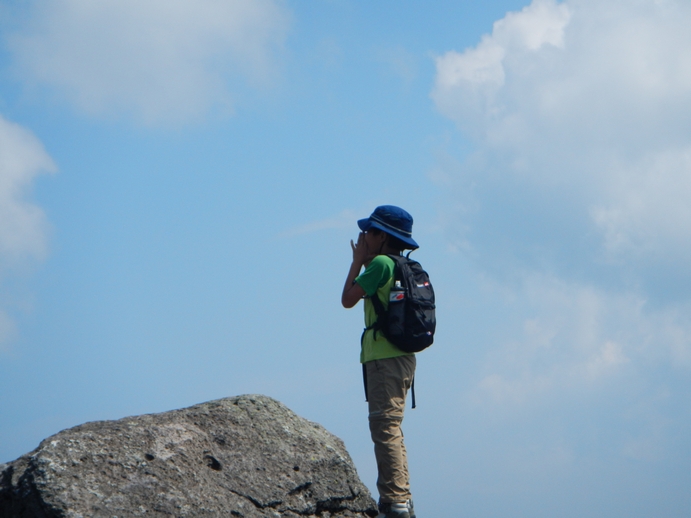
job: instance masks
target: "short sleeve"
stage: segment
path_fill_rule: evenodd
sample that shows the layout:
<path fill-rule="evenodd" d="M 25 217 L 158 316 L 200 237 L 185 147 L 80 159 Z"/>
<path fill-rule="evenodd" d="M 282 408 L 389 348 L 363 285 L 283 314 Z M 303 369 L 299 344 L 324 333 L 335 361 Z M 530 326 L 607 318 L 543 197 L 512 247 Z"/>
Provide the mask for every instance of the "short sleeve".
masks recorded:
<path fill-rule="evenodd" d="M 363 289 L 368 296 L 374 295 L 378 289 L 390 279 L 393 274 L 393 261 L 384 255 L 379 255 L 372 260 L 361 275 L 358 276 L 355 280 Z"/>

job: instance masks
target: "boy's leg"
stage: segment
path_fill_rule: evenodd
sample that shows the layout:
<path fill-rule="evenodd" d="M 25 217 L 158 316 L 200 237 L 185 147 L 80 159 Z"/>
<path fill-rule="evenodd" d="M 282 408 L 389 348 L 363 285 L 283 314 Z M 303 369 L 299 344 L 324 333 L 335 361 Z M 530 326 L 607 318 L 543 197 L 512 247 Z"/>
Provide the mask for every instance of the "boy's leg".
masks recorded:
<path fill-rule="evenodd" d="M 399 357 L 373 361 L 366 363 L 369 407 L 369 424 L 374 447 L 378 470 L 377 485 L 381 504 L 404 502 L 411 498 L 407 460 L 401 425 L 403 419 L 406 396 L 414 377 L 416 362 L 414 354 Z"/>

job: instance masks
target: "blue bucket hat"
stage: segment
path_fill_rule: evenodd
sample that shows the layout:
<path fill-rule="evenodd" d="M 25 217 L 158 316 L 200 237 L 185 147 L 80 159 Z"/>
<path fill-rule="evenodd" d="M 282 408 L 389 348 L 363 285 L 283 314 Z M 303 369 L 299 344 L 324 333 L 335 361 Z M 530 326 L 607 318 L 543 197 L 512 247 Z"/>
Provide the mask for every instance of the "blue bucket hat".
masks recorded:
<path fill-rule="evenodd" d="M 406 248 L 415 249 L 420 247 L 412 238 L 412 233 L 413 219 L 411 215 L 401 208 L 390 205 L 383 205 L 376 208 L 369 218 L 361 219 L 357 221 L 359 228 L 363 231 L 367 231 L 371 228 L 377 228 L 397 238 L 409 246 Z"/>

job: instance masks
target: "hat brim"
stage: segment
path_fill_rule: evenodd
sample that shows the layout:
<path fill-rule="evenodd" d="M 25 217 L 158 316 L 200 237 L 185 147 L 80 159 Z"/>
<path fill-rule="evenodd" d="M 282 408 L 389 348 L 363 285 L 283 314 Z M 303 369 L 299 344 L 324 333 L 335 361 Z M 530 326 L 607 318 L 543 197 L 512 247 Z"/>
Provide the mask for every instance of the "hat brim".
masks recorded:
<path fill-rule="evenodd" d="M 357 221 L 359 228 L 363 231 L 367 231 L 372 228 L 376 228 L 384 232 L 397 238 L 404 243 L 408 245 L 408 248 L 413 249 L 419 248 L 419 245 L 412 238 L 385 227 L 374 221 L 370 218 L 364 218 Z"/>

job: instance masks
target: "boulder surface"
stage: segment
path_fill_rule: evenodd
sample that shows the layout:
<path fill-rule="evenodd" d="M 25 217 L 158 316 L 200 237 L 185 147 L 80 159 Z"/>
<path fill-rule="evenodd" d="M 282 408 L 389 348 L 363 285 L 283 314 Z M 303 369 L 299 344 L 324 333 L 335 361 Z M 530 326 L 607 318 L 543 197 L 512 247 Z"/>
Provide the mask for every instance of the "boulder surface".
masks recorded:
<path fill-rule="evenodd" d="M 174 411 L 84 424 L 61 432 L 42 441 L 38 448 L 14 461 L 0 466 L 0 518 L 152 517 L 363 517 L 376 515 L 376 504 L 360 479 L 342 441 L 317 424 L 303 419 L 275 400 L 262 395 L 247 395 L 213 401 Z"/>

